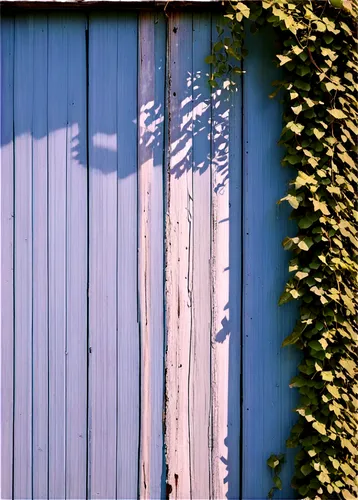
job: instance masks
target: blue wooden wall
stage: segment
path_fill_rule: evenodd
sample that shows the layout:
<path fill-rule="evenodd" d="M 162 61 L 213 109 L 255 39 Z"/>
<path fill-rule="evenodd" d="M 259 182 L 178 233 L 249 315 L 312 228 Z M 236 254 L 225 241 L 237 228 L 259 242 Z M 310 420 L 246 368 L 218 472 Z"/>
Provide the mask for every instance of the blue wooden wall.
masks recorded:
<path fill-rule="evenodd" d="M 204 61 L 216 36 L 217 17 L 211 13 L 178 9 L 167 15 L 153 11 L 93 12 L 88 16 L 77 12 L 21 14 L 1 18 L 1 499 L 80 499 L 89 498 L 264 499 L 272 483 L 266 460 L 270 454 L 283 452 L 294 416 L 295 394 L 287 386 L 297 367 L 297 353 L 279 347 L 294 325 L 296 312 L 293 307 L 278 308 L 277 303 L 287 277 L 287 258 L 280 241 L 295 230 L 288 219 L 287 207 L 276 205 L 293 173 L 280 167 L 281 104 L 268 98 L 278 71 L 273 63 L 275 41 L 271 32 L 247 36 L 248 57 L 236 92 L 210 91 L 207 83 L 209 68 Z M 290 453 L 282 474 L 285 489 L 276 498 L 295 498 L 289 484 L 294 462 Z"/>

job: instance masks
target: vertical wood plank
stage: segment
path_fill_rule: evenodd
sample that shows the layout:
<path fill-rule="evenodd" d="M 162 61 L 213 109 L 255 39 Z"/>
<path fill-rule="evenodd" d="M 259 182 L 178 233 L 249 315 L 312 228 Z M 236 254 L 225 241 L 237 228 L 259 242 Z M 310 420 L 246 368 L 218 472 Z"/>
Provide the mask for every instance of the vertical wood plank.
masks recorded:
<path fill-rule="evenodd" d="M 138 101 L 139 116 L 138 177 L 139 251 L 138 266 L 140 306 L 141 354 L 141 411 L 140 490 L 140 498 L 162 498 L 163 438 L 162 412 L 163 402 L 163 376 L 164 372 L 163 359 L 164 326 L 163 321 L 163 258 L 163 174 L 164 122 L 165 104 L 164 100 L 165 70 L 165 21 L 163 16 L 156 13 L 141 13 L 139 19 L 139 68 Z"/>
<path fill-rule="evenodd" d="M 13 272 L 14 246 L 14 235 L 13 231 L 14 215 L 14 157 L 13 153 L 14 143 L 13 130 L 14 78 L 14 17 L 3 17 L 1 21 L 1 125 L 0 176 L 1 238 L 1 281 L 0 296 L 1 318 L 1 420 L 0 447 L 1 451 L 0 490 L 0 497 L 6 499 L 12 497 L 13 432 L 13 374 L 14 366 L 13 362 L 14 338 L 14 307 L 13 294 L 14 276 Z"/>
<path fill-rule="evenodd" d="M 86 20 L 84 16 L 73 14 L 67 21 L 69 54 L 68 67 L 68 85 L 67 108 L 68 119 L 67 132 L 67 209 L 66 286 L 67 301 L 66 326 L 67 333 L 66 352 L 66 499 L 86 499 L 86 478 L 87 472 L 86 459 L 87 437 L 87 260 L 88 256 L 87 223 L 87 151 L 86 122 L 87 118 L 86 103 Z"/>
<path fill-rule="evenodd" d="M 242 226 L 241 222 L 242 214 L 242 106 L 241 79 L 237 77 L 236 90 L 231 92 L 220 90 L 213 92 L 212 99 L 212 251 L 211 259 L 212 273 L 212 437 L 212 498 L 223 498 L 236 499 L 240 497 L 240 438 L 241 416 L 241 308 Z M 212 30 L 212 40 L 217 38 L 216 26 L 221 22 L 217 17 L 213 17 Z"/>
<path fill-rule="evenodd" d="M 118 147 L 117 124 L 117 78 L 118 22 L 116 16 L 95 15 L 90 17 L 89 28 L 89 216 L 89 304 L 90 366 L 90 453 L 89 476 L 90 495 L 94 498 L 111 499 L 117 496 L 116 466 L 117 452 L 117 338 L 118 334 L 117 313 L 117 229 L 118 222 L 117 187 L 117 151 Z"/>
<path fill-rule="evenodd" d="M 189 427 L 189 405 L 188 382 L 190 366 L 190 347 L 192 331 L 192 259 L 193 244 L 192 221 L 192 73 L 193 69 L 192 48 L 192 13 L 173 13 L 168 21 L 169 51 L 168 100 L 169 156 L 167 180 L 166 251 L 166 317 L 167 339 L 166 374 L 166 455 L 168 469 L 167 476 L 168 490 L 171 490 L 171 498 L 191 498 L 190 444 Z"/>
<path fill-rule="evenodd" d="M 229 344 L 228 379 L 227 437 L 224 442 L 227 448 L 226 467 L 225 476 L 220 478 L 222 482 L 227 484 L 227 499 L 240 499 L 240 476 L 241 456 L 241 362 L 242 328 L 241 324 L 242 312 L 242 153 L 243 149 L 242 142 L 242 123 L 243 119 L 242 98 L 242 78 L 237 75 L 236 80 L 237 87 L 235 91 L 230 92 L 229 139 L 229 167 L 226 173 L 229 193 L 229 302 L 226 307 L 229 317 L 228 324 L 223 323 L 220 332 L 216 337 L 217 342 L 225 342 L 226 337 Z"/>
<path fill-rule="evenodd" d="M 33 498 L 48 498 L 48 395 L 49 391 L 48 382 L 48 340 L 49 336 L 48 323 L 48 211 L 47 198 L 48 175 L 47 154 L 47 116 L 48 112 L 47 91 L 47 47 L 48 27 L 47 16 L 35 16 L 33 23 L 34 49 L 33 54 L 33 69 L 36 79 L 33 90 L 33 104 L 35 115 L 33 122 L 33 281 L 33 423 Z"/>
<path fill-rule="evenodd" d="M 33 18 L 18 16 L 15 22 L 15 46 L 14 91 L 16 97 L 14 101 L 15 165 L 15 248 L 14 271 L 15 326 L 14 355 L 15 365 L 14 440 L 14 498 L 32 498 L 32 320 L 32 183 L 33 151 L 32 147 L 33 101 Z"/>
<path fill-rule="evenodd" d="M 243 401 L 243 499 L 260 498 L 266 495 L 272 484 L 271 476 L 266 464 L 267 457 L 272 453 L 282 453 L 295 414 L 291 410 L 295 405 L 296 395 L 289 387 L 290 378 L 295 372 L 297 364 L 297 353 L 289 349 L 282 350 L 280 346 L 284 338 L 291 332 L 295 318 L 295 307 L 278 308 L 277 303 L 287 277 L 287 267 L 289 256 L 282 248 L 281 241 L 288 234 L 294 233 L 294 229 L 288 220 L 289 208 L 275 204 L 285 191 L 285 185 L 292 175 L 291 171 L 280 168 L 281 153 L 277 145 L 281 130 L 281 106 L 279 100 L 269 100 L 268 95 L 271 91 L 271 82 L 279 77 L 272 63 L 274 56 L 274 35 L 268 30 L 258 36 L 247 35 L 248 57 L 245 61 L 244 92 L 245 127 L 244 132 L 245 157 L 244 170 L 244 337 L 243 382 L 244 386 Z M 289 486 L 292 469 L 292 454 L 288 453 L 288 459 L 281 476 L 285 487 L 277 496 L 287 499 L 295 497 Z M 256 481 L 252 480 L 252 470 L 256 471 Z"/>
<path fill-rule="evenodd" d="M 117 498 L 136 498 L 138 494 L 139 434 L 140 413 L 139 338 L 138 317 L 137 256 L 138 239 L 137 226 L 137 142 L 138 138 L 137 127 L 137 90 L 138 30 L 138 21 L 137 14 L 127 13 L 120 14 L 117 21 L 118 36 L 117 55 L 117 130 L 118 143 L 117 172 L 118 177 L 117 202 L 117 374 Z"/>
<path fill-rule="evenodd" d="M 190 444 L 191 494 L 194 499 L 210 498 L 211 459 L 210 448 L 211 439 L 210 408 L 211 390 L 210 386 L 211 314 L 210 255 L 211 243 L 211 184 L 210 161 L 211 157 L 210 128 L 210 88 L 208 84 L 208 72 L 210 68 L 205 62 L 205 57 L 210 53 L 211 29 L 211 15 L 206 13 L 195 13 L 193 17 L 193 64 L 192 87 L 193 117 L 193 150 L 192 157 L 193 183 L 192 246 L 191 250 L 193 262 L 192 277 L 192 292 L 191 315 L 192 327 L 190 343 L 189 381 L 189 422 Z"/>
<path fill-rule="evenodd" d="M 212 287 L 212 430 L 213 434 L 212 449 L 212 492 L 213 498 L 225 498 L 229 487 L 223 480 L 226 476 L 226 465 L 228 457 L 227 448 L 228 408 L 228 398 L 229 382 L 228 378 L 230 321 L 228 306 L 229 302 L 229 271 L 230 267 L 229 256 L 229 183 L 227 178 L 229 166 L 229 97 L 227 91 L 217 90 L 212 97 L 212 190 L 212 255 L 211 259 Z"/>
<path fill-rule="evenodd" d="M 65 498 L 65 447 L 66 425 L 66 327 L 67 302 L 66 297 L 66 219 L 67 139 L 68 61 L 67 32 L 68 28 L 65 16 L 56 16 L 51 21 L 48 36 L 49 43 L 48 72 L 48 151 L 49 199 L 48 211 L 49 225 L 49 380 L 49 494 L 50 498 Z"/>

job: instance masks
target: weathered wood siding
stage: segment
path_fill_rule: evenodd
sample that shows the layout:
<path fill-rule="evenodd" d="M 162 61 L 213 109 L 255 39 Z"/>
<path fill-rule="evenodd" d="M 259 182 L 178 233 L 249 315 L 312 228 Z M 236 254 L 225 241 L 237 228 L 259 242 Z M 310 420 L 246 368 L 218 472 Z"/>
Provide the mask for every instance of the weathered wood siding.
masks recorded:
<path fill-rule="evenodd" d="M 293 419 L 294 396 L 287 387 L 298 357 L 279 346 L 295 322 L 294 308 L 278 309 L 277 302 L 287 275 L 287 258 L 279 241 L 292 230 L 285 207 L 276 205 L 292 173 L 280 168 L 280 151 L 276 144 L 281 128 L 280 102 L 269 100 L 270 82 L 278 76 L 273 65 L 275 43 L 271 33 L 246 37 L 249 54 L 237 92 L 211 91 L 207 83 L 209 68 L 204 61 L 216 36 L 217 18 L 208 11 L 177 10 L 173 13 L 144 12 L 62 13 L 4 16 L 1 26 L 1 498 L 98 499 L 263 499 L 272 485 L 265 459 L 272 453 L 281 453 Z M 282 473 L 285 485 L 280 498 L 294 498 L 289 486 L 292 457 Z"/>

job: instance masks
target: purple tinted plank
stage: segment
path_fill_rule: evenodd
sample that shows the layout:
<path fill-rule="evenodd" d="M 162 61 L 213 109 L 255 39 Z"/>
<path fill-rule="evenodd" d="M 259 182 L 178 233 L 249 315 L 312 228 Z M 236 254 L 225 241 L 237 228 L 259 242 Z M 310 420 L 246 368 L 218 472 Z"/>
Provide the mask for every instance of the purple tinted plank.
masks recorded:
<path fill-rule="evenodd" d="M 14 498 L 31 498 L 32 494 L 32 319 L 32 172 L 33 164 L 32 160 L 33 84 L 33 18 L 20 16 L 16 18 L 15 29 L 14 91 L 16 97 L 14 101 L 14 124 L 15 142 L 14 146 L 15 160 L 14 188 L 15 202 L 15 228 L 14 289 L 15 311 L 15 344 L 14 348 L 15 376 L 14 429 Z"/>
<path fill-rule="evenodd" d="M 298 357 L 294 349 L 281 349 L 281 342 L 291 331 L 295 322 L 296 312 L 294 307 L 279 308 L 277 303 L 288 276 L 287 268 L 289 256 L 280 245 L 283 238 L 294 233 L 294 228 L 288 219 L 290 208 L 276 204 L 285 191 L 285 185 L 292 176 L 292 172 L 280 166 L 281 152 L 277 145 L 282 126 L 281 122 L 282 110 L 279 100 L 271 100 L 267 97 L 271 91 L 271 82 L 280 77 L 272 62 L 274 55 L 274 36 L 269 30 L 258 36 L 247 34 L 247 44 L 249 55 L 245 61 L 244 92 L 244 259 L 244 299 L 243 322 L 244 331 L 243 364 L 243 485 L 243 499 L 263 498 L 272 485 L 272 478 L 266 461 L 270 454 L 285 452 L 285 441 L 288 437 L 291 424 L 295 419 L 294 408 L 297 394 L 289 388 L 290 377 L 296 372 Z M 294 499 L 294 493 L 290 486 L 290 476 L 292 472 L 292 454 L 288 453 L 288 462 L 280 475 L 284 484 L 283 490 L 277 494 L 279 498 Z M 256 469 L 255 480 L 251 474 Z"/>
<path fill-rule="evenodd" d="M 122 498 L 135 498 L 138 494 L 138 461 L 140 411 L 139 400 L 140 393 L 139 360 L 139 332 L 137 302 L 138 296 L 137 263 L 137 195 L 137 86 L 133 83 L 137 81 L 138 39 L 138 22 L 137 15 L 129 12 L 118 15 L 117 76 L 117 124 L 118 152 L 117 163 L 118 167 L 117 214 L 117 347 L 117 396 L 118 400 L 117 415 L 117 497 Z"/>
<path fill-rule="evenodd" d="M 1 423 L 0 444 L 1 456 L 0 497 L 6 499 L 11 498 L 12 494 L 13 433 L 13 382 L 14 316 L 13 286 L 14 282 L 13 266 L 14 236 L 13 230 L 14 214 L 14 158 L 13 154 L 14 142 L 13 134 L 14 50 L 14 19 L 3 17 L 1 21 L 1 121 L 0 129 L 1 137 L 0 163 L 1 161 L 0 178 L 1 185 L 0 189 L 1 231 L 1 287 L 0 291 L 1 317 L 1 370 L 0 374 L 1 380 Z"/>
<path fill-rule="evenodd" d="M 48 30 L 47 16 L 35 16 L 33 23 L 33 70 L 36 77 L 36 83 L 33 89 L 33 106 L 36 114 L 33 123 L 33 182 L 32 186 L 33 194 L 33 319 L 33 454 L 33 496 L 39 499 L 48 497 L 48 413 L 49 409 L 48 400 L 48 339 L 49 335 L 48 324 L 48 221 L 47 198 L 48 170 L 47 157 L 48 153 L 47 144 L 47 42 Z"/>
<path fill-rule="evenodd" d="M 152 405 L 151 415 L 152 421 L 152 444 L 150 461 L 151 465 L 151 498 L 162 498 L 164 494 L 163 490 L 164 466 L 163 404 L 164 398 L 164 272 L 158 272 L 159 269 L 164 269 L 164 187 L 163 182 L 165 167 L 164 162 L 165 133 L 164 122 L 165 111 L 166 45 L 166 34 L 167 26 L 165 16 L 157 14 L 154 20 L 155 26 L 155 56 L 156 64 L 155 87 L 155 104 L 157 138 L 154 149 L 154 165 L 151 190 L 152 196 L 152 203 L 151 234 L 158 234 L 157 238 L 152 238 L 151 271 L 152 276 L 151 289 L 151 330 L 153 334 L 151 338 L 151 355 L 152 363 L 151 367 Z"/>
<path fill-rule="evenodd" d="M 90 420 L 89 481 L 90 493 L 93 498 L 111 499 L 116 497 L 117 482 L 116 478 L 117 452 L 117 337 L 117 208 L 117 152 L 118 146 L 117 119 L 117 66 L 118 25 L 116 16 L 95 15 L 90 17 L 89 26 L 89 208 L 89 286 L 90 398 Z"/>
<path fill-rule="evenodd" d="M 49 194 L 48 216 L 49 226 L 49 308 L 49 497 L 54 498 L 65 498 L 65 491 L 66 387 L 66 251 L 66 189 L 67 167 L 67 88 L 68 56 L 67 35 L 68 27 L 64 16 L 56 16 L 51 20 L 48 36 L 48 142 L 48 176 Z"/>
<path fill-rule="evenodd" d="M 67 241 L 66 252 L 66 288 L 67 300 L 66 323 L 67 336 L 66 347 L 66 499 L 86 499 L 86 478 L 87 474 L 86 459 L 87 437 L 87 264 L 88 252 L 87 229 L 87 177 L 86 108 L 86 41 L 85 37 L 86 21 L 84 16 L 73 14 L 66 20 L 67 30 L 68 57 L 67 76 L 67 137 L 66 141 L 67 155 L 67 176 L 66 187 L 67 191 L 66 218 L 67 229 L 66 234 Z"/>
<path fill-rule="evenodd" d="M 237 75 L 236 80 L 237 85 L 236 90 L 230 93 L 229 146 L 229 168 L 226 172 L 229 192 L 229 269 L 225 272 L 229 272 L 229 302 L 226 307 L 229 317 L 228 323 L 222 323 L 220 333 L 215 340 L 220 343 L 226 336 L 229 343 L 229 355 L 227 371 L 228 383 L 227 436 L 225 443 L 227 447 L 226 466 L 226 473 L 222 481 L 227 484 L 227 499 L 234 499 L 240 498 L 240 476 L 239 472 L 241 465 L 240 449 L 241 441 L 241 388 L 240 384 L 241 374 L 241 347 L 242 271 L 242 147 L 242 123 L 243 119 L 242 98 L 242 79 Z"/>

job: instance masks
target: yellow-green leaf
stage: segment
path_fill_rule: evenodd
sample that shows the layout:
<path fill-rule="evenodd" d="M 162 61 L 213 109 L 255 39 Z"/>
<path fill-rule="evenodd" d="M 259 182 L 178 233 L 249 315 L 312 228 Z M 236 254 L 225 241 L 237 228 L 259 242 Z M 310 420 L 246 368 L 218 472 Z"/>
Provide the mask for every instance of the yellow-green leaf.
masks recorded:
<path fill-rule="evenodd" d="M 296 105 L 298 106 L 291 107 L 292 111 L 297 115 L 302 111 L 302 105 Z"/>
<path fill-rule="evenodd" d="M 325 381 L 332 382 L 334 379 L 333 375 L 331 371 L 322 371 L 321 374 L 323 380 Z"/>
<path fill-rule="evenodd" d="M 340 396 L 340 394 L 336 386 L 329 384 L 326 386 L 331 395 L 335 398 L 339 398 Z"/>
<path fill-rule="evenodd" d="M 326 350 L 327 346 L 328 346 L 328 342 L 323 338 L 318 340 L 320 341 L 319 342 L 324 350 Z"/>
<path fill-rule="evenodd" d="M 320 434 L 325 435 L 327 434 L 325 425 L 317 421 L 312 424 L 313 426 Z"/>
<path fill-rule="evenodd" d="M 335 118 L 338 119 L 342 119 L 347 118 L 347 115 L 341 110 L 337 109 L 333 108 L 335 109 L 330 109 L 326 110 Z"/>
<path fill-rule="evenodd" d="M 325 134 L 324 132 L 316 128 L 314 128 L 313 131 L 314 134 L 319 141 Z"/>
<path fill-rule="evenodd" d="M 242 13 L 244 17 L 249 18 L 250 16 L 250 10 L 247 4 L 241 3 L 243 2 L 239 2 L 236 4 L 236 8 Z"/>

